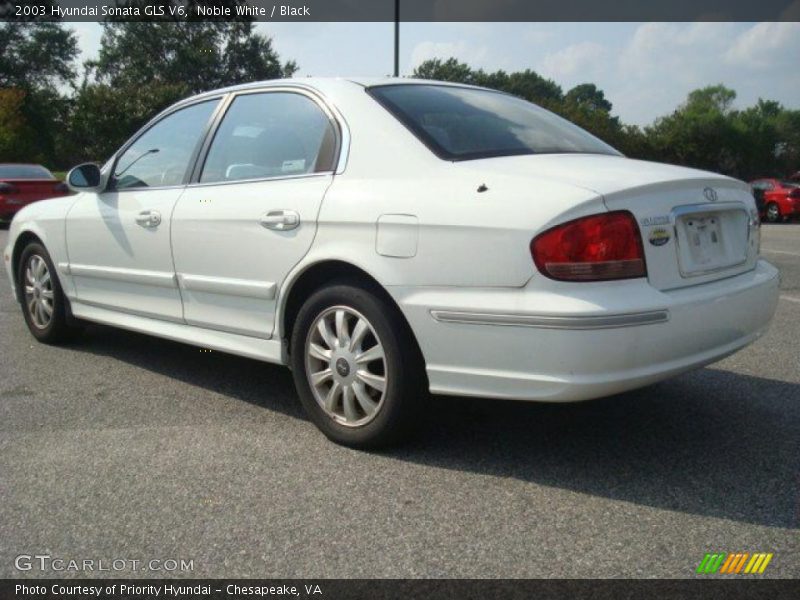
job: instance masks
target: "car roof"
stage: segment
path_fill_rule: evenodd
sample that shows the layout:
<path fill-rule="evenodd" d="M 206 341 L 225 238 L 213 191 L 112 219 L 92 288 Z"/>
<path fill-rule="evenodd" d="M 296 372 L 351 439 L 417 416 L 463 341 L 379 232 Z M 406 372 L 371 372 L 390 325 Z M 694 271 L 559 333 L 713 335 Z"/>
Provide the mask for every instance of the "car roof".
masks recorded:
<path fill-rule="evenodd" d="M 322 93 L 335 90 L 340 91 L 344 90 L 357 91 L 367 87 L 383 85 L 418 85 L 423 84 L 478 89 L 486 89 L 466 84 L 426 79 L 386 77 L 309 77 L 301 78 L 293 78 L 262 80 L 235 85 L 208 91 L 198 94 L 186 99 L 180 103 L 200 100 L 205 97 L 211 97 L 223 94 L 269 87 L 284 87 L 291 86 L 317 90 Z"/>

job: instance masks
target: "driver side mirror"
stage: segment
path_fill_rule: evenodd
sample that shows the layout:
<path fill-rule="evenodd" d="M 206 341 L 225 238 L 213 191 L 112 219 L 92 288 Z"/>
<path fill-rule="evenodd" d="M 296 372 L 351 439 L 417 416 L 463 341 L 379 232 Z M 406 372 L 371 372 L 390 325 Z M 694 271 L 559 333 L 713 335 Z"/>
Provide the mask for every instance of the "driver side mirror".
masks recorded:
<path fill-rule="evenodd" d="M 85 163 L 71 169 L 66 178 L 68 186 L 74 191 L 79 192 L 97 192 L 101 191 L 102 177 L 100 167 L 93 163 Z"/>

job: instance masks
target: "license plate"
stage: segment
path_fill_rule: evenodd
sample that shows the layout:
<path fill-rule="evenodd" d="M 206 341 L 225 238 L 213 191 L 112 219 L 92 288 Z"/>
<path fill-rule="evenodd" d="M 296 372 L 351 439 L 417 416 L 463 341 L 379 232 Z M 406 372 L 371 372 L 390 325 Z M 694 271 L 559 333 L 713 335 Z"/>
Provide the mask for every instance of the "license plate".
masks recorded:
<path fill-rule="evenodd" d="M 695 266 L 699 268 L 706 268 L 718 264 L 723 255 L 719 215 L 708 215 L 685 218 L 684 220 L 691 258 Z"/>
<path fill-rule="evenodd" d="M 678 216 L 677 224 L 680 269 L 683 276 L 693 276 L 728 268 L 746 261 L 747 251 L 747 213 L 742 210 L 726 210 L 724 211 L 700 211 Z"/>

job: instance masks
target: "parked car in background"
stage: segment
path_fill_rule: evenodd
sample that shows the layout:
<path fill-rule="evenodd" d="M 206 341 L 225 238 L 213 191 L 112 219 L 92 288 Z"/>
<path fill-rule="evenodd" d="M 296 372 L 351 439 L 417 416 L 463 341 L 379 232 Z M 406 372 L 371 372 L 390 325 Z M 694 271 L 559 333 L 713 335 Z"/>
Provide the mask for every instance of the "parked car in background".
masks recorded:
<path fill-rule="evenodd" d="M 752 181 L 751 186 L 762 218 L 773 223 L 800 217 L 800 182 L 768 178 Z"/>
<path fill-rule="evenodd" d="M 394 440 L 428 409 L 424 392 L 552 402 L 582 401 L 634 389 L 716 361 L 743 348 L 764 333 L 778 304 L 778 270 L 759 257 L 760 221 L 748 184 L 714 173 L 630 159 L 564 119 L 509 94 L 461 85 L 409 80 L 301 79 L 246 84 L 188 98 L 155 117 L 101 168 L 91 163 L 74 168 L 66 179 L 77 195 L 38 203 L 20 212 L 11 224 L 3 260 L 31 334 L 44 344 L 68 340 L 77 319 L 103 323 L 291 367 L 300 399 L 315 424 L 334 441 L 353 446 L 375 446 Z"/>
<path fill-rule="evenodd" d="M 0 163 L 0 221 L 10 221 L 17 212 L 26 205 L 39 200 L 67 195 L 69 191 L 67 185 L 60 181 L 47 169 L 41 165 L 31 164 Z"/>

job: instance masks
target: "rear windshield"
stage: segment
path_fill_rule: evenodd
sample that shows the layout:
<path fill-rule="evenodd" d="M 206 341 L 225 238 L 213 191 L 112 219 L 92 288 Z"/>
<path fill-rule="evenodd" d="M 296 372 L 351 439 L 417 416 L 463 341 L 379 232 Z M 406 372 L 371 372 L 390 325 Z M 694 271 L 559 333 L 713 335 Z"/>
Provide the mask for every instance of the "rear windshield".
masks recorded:
<path fill-rule="evenodd" d="M 407 127 L 438 156 L 447 160 L 461 160 L 529 154 L 582 153 L 620 155 L 615 149 L 578 127 L 548 111 L 528 102 L 504 93 L 487 90 L 427 84 L 390 84 L 368 88 L 368 92 Z"/>
<path fill-rule="evenodd" d="M 5 179 L 54 179 L 52 173 L 42 166 L 34 165 L 0 165 L 0 180 Z"/>

